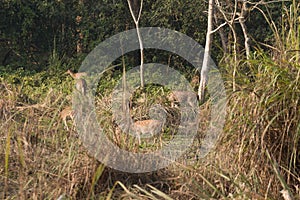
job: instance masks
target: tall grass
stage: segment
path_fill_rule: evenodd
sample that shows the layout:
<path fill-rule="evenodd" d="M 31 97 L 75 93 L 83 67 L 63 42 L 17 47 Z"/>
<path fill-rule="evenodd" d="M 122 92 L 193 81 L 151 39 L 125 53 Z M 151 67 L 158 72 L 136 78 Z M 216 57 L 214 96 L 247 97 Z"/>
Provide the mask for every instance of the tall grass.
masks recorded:
<path fill-rule="evenodd" d="M 183 190 L 187 193 L 190 192 L 195 199 L 207 199 L 211 198 L 232 199 L 300 199 L 299 189 L 300 175 L 300 143 L 299 139 L 300 135 L 299 129 L 300 119 L 299 111 L 300 105 L 300 85 L 299 81 L 300 69 L 299 57 L 300 27 L 299 4 L 296 0 L 288 7 L 283 4 L 283 14 L 281 28 L 276 26 L 270 15 L 263 13 L 274 32 L 274 45 L 269 53 L 257 48 L 249 60 L 239 62 L 239 69 L 235 76 L 236 91 L 228 90 L 228 108 L 226 126 L 215 152 L 210 154 L 199 166 L 189 170 L 190 176 L 183 176 L 182 181 L 187 181 L 187 187 Z M 232 84 L 232 78 L 229 73 L 224 75 L 228 89 Z M 224 64 L 225 71 L 231 71 L 231 65 Z M 244 65 L 248 68 L 250 72 L 244 73 Z"/>
<path fill-rule="evenodd" d="M 229 106 L 227 123 L 225 129 L 226 134 L 224 134 L 218 148 L 220 159 L 216 164 L 224 172 L 219 173 L 224 175 L 230 173 L 229 179 L 234 182 L 230 184 L 240 185 L 230 192 L 232 197 L 237 198 L 253 198 L 252 195 L 264 198 L 276 199 L 283 196 L 279 191 L 288 191 L 291 197 L 299 198 L 299 190 L 296 188 L 299 181 L 300 162 L 299 161 L 300 154 L 299 127 L 300 120 L 299 109 L 300 105 L 299 101 L 300 95 L 299 74 L 300 76 L 299 59 L 300 25 L 298 9 L 300 5 L 297 1 L 293 1 L 288 8 L 284 3 L 281 28 L 276 26 L 270 15 L 263 13 L 275 35 L 272 56 L 267 52 L 257 49 L 246 63 L 250 70 L 251 79 L 241 70 L 236 77 L 237 91 L 233 92 L 228 92 L 230 95 L 228 101 Z M 243 69 L 243 62 L 239 64 Z M 232 80 L 229 76 L 228 80 Z"/>
<path fill-rule="evenodd" d="M 274 52 L 264 52 L 258 48 L 245 63 L 239 62 L 240 69 L 247 65 L 250 71 L 247 75 L 239 69 L 235 79 L 236 91 L 228 90 L 228 105 L 226 125 L 214 152 L 211 152 L 204 160 L 198 160 L 196 156 L 192 157 L 198 148 L 199 142 L 195 140 L 192 153 L 165 169 L 150 173 L 140 174 L 123 173 L 106 167 L 88 155 L 79 138 L 76 130 L 66 131 L 59 118 L 59 111 L 71 103 L 72 81 L 59 70 L 61 63 L 57 60 L 53 60 L 55 66 L 50 73 L 29 74 L 22 71 L 5 74 L 0 79 L 0 147 L 0 176 L 0 198 L 5 199 L 134 199 L 276 199 L 300 198 L 299 184 L 300 180 L 300 71 L 299 56 L 300 40 L 299 3 L 294 0 L 289 7 L 283 6 L 282 27 L 276 27 L 269 16 L 264 14 L 274 32 Z M 139 148 L 134 142 L 116 132 L 115 125 L 112 121 L 110 108 L 113 83 L 121 76 L 111 73 L 101 84 L 97 91 L 100 95 L 95 99 L 98 113 L 104 121 L 100 121 L 115 143 L 127 150 L 135 150 Z M 200 120 L 199 139 L 209 122 L 210 102 L 208 101 L 200 107 Z M 158 98 L 163 94 L 149 87 L 149 102 L 168 104 Z M 134 112 L 148 112 L 150 104 L 140 106 L 136 103 Z M 232 77 L 224 73 L 226 84 L 231 85 Z M 174 110 L 169 117 L 177 117 Z M 250 81 L 248 74 L 252 76 Z"/>

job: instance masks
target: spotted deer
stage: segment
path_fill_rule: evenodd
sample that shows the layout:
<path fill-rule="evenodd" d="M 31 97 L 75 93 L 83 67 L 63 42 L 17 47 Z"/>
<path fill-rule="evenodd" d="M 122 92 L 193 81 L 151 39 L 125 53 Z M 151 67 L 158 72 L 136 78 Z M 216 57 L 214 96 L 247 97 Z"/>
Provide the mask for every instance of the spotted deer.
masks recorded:
<path fill-rule="evenodd" d="M 69 106 L 65 108 L 60 112 L 60 118 L 63 122 L 65 126 L 65 127 L 69 132 L 69 128 L 67 124 L 67 119 L 70 118 L 74 123 L 74 113 L 73 109 Z"/>
<path fill-rule="evenodd" d="M 172 92 L 168 97 L 169 101 L 171 101 L 171 107 L 177 107 L 179 103 L 185 106 L 195 107 L 197 104 L 197 96 L 194 92 L 186 91 L 172 91 Z"/>
<path fill-rule="evenodd" d="M 66 73 L 67 74 L 69 74 L 75 81 L 75 88 L 85 96 L 86 94 L 87 87 L 87 83 L 86 83 L 85 79 L 82 78 L 87 75 L 85 72 L 77 73 L 72 72 L 69 68 Z"/>
<path fill-rule="evenodd" d="M 164 124 L 163 121 L 161 121 L 153 119 L 148 119 L 150 120 L 143 120 L 134 122 L 132 126 L 132 130 L 136 135 L 138 139 L 139 144 L 141 144 L 141 135 L 142 137 L 143 138 L 149 138 L 154 136 L 158 134 L 162 131 L 163 125 Z"/>

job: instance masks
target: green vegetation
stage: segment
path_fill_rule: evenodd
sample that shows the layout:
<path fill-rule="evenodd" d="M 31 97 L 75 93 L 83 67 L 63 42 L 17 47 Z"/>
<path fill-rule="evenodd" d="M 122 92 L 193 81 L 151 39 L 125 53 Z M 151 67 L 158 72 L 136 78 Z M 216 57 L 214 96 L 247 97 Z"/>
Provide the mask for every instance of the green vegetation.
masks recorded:
<path fill-rule="evenodd" d="M 228 97 L 226 123 L 214 151 L 210 152 L 204 159 L 198 159 L 196 153 L 200 141 L 195 140 L 190 152 L 171 166 L 155 172 L 140 174 L 133 174 L 117 171 L 107 167 L 88 154 L 72 121 L 68 120 L 70 131 L 66 130 L 60 118 L 60 111 L 71 105 L 74 80 L 65 73 L 67 69 L 78 70 L 83 59 L 97 44 L 115 34 L 134 27 L 126 2 L 101 0 L 96 3 L 92 1 L 34 1 L 5 0 L 0 6 L 0 169 L 0 199 L 86 199 L 275 199 L 300 199 L 300 24 L 299 3 L 295 0 L 258 6 L 254 13 L 250 13 L 247 23 L 249 33 L 253 41 L 250 58 L 246 59 L 243 48 L 243 38 L 239 37 L 236 44 L 238 48 L 237 66 L 233 68 L 236 55 L 232 49 L 233 40 L 228 27 L 223 29 L 228 35 L 228 50 L 222 49 L 219 34 L 214 34 L 213 57 L 217 62 L 225 83 Z M 132 96 L 131 113 L 135 120 L 148 119 L 151 106 L 159 104 L 167 109 L 167 120 L 161 140 L 155 144 L 151 141 L 144 141 L 139 145 L 133 137 L 121 132 L 112 118 L 112 90 L 122 78 L 122 65 L 128 70 L 137 65 L 138 51 L 134 51 L 115 61 L 114 67 L 103 74 L 96 89 L 95 103 L 98 120 L 111 140 L 122 149 L 138 152 L 152 151 L 167 143 L 176 133 L 180 114 L 167 97 L 170 93 L 170 89 L 148 84 L 143 90 L 139 90 Z M 157 0 L 144 2 L 140 26 L 159 26 L 177 30 L 204 44 L 206 25 L 206 3 L 202 1 Z M 187 62 L 175 55 L 166 52 L 145 50 L 145 63 L 154 62 L 165 64 L 179 71 L 191 82 L 194 76 L 198 75 Z M 211 103 L 207 93 L 206 100 L 200 107 L 199 139 L 208 126 Z M 84 34 L 80 41 L 81 48 L 77 50 L 78 38 L 77 28 Z M 234 27 L 237 32 L 242 34 L 240 27 Z M 79 15 L 83 18 L 80 22 L 76 21 Z M 162 76 L 158 72 L 153 76 Z"/>

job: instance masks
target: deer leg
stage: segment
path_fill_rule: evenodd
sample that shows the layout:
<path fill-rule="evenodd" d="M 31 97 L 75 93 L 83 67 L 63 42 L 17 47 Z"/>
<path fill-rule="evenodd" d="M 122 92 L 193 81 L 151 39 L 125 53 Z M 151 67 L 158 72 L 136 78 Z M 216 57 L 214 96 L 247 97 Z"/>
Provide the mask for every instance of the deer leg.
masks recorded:
<path fill-rule="evenodd" d="M 66 130 L 69 131 L 68 124 L 67 126 L 66 118 L 63 119 L 63 120 Z"/>

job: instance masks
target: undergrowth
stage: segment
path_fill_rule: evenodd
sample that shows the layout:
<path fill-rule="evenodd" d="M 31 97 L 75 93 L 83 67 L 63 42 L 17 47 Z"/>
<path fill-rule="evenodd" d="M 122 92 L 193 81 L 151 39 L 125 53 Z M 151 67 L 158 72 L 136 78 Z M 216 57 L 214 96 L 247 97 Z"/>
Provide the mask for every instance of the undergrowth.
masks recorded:
<path fill-rule="evenodd" d="M 227 73 L 223 75 L 227 90 L 227 115 L 225 127 L 214 150 L 203 159 L 193 156 L 199 145 L 198 141 L 192 146 L 190 154 L 165 169 L 149 173 L 133 174 L 122 172 L 106 167 L 90 155 L 84 147 L 74 126 L 67 132 L 59 116 L 60 111 L 72 103 L 73 80 L 64 74 L 65 70 L 58 70 L 67 67 L 55 65 L 51 70 L 39 72 L 29 72 L 23 69 L 11 71 L 3 66 L 0 70 L 0 159 L 0 199 L 175 199 L 282 199 L 287 200 L 300 198 L 300 72 L 299 55 L 300 33 L 298 11 L 299 5 L 294 0 L 292 5 L 283 9 L 285 13 L 282 27 L 288 30 L 280 32 L 273 24 L 271 19 L 267 19 L 275 35 L 275 50 L 272 55 L 257 48 L 249 60 L 241 61 L 234 81 L 236 90 L 232 91 L 232 79 L 230 66 L 226 63 L 222 66 Z M 121 72 L 111 70 L 104 75 L 97 88 L 95 102 L 98 114 L 103 121 L 102 124 L 111 135 L 111 139 L 122 148 L 136 151 L 144 147 L 136 144 L 134 140 L 130 141 L 124 136 L 117 134 L 111 111 L 111 91 L 121 76 Z M 162 104 L 168 108 L 170 120 L 178 118 L 178 113 L 170 108 L 169 102 L 162 97 L 168 93 L 151 86 L 146 88 L 148 102 L 138 95 L 134 96 L 133 111 L 137 119 L 146 119 L 149 107 L 155 104 Z M 199 138 L 209 123 L 210 103 L 209 99 L 199 107 Z M 176 126 L 165 130 L 166 135 L 175 134 Z M 68 124 L 74 124 L 69 119 Z M 193 77 L 189 73 L 186 77 Z"/>
<path fill-rule="evenodd" d="M 238 86 L 235 92 L 228 91 L 228 108 L 226 125 L 215 150 L 204 159 L 199 160 L 195 157 L 189 157 L 177 162 L 165 169 L 150 173 L 140 174 L 134 174 L 119 172 L 104 166 L 88 154 L 82 143 L 74 125 L 71 131 L 66 131 L 59 117 L 60 110 L 71 104 L 73 84 L 71 79 L 62 72 L 58 72 L 51 77 L 45 77 L 46 72 L 28 74 L 22 71 L 17 73 L 5 74 L 1 78 L 1 100 L 0 104 L 1 136 L 1 147 L 0 154 L 3 159 L 1 171 L 1 198 L 8 199 L 21 198 L 26 199 L 57 198 L 63 196 L 67 199 L 113 199 L 117 198 L 134 199 L 206 199 L 210 198 L 225 199 L 277 199 L 283 196 L 280 192 L 287 192 L 296 198 L 299 194 L 299 139 L 300 135 L 299 114 L 299 102 L 300 94 L 299 79 L 300 73 L 299 66 L 295 63 L 283 67 L 261 52 L 254 55 L 246 64 L 251 66 L 252 82 L 246 81 L 247 76 L 241 73 L 237 78 L 236 82 Z M 121 147 L 132 151 L 136 151 L 144 146 L 138 146 L 133 139 L 130 144 L 127 139 L 116 135 L 115 129 L 116 125 L 111 118 L 111 95 L 104 90 L 111 90 L 114 85 L 109 84 L 104 87 L 105 79 L 102 86 L 101 96 L 96 98 L 97 111 L 103 122 L 107 131 L 112 134 L 111 139 Z M 135 117 L 141 118 L 145 115 L 138 115 L 137 110 L 142 113 L 149 113 L 148 107 L 157 103 L 170 106 L 167 101 L 162 101 L 162 95 L 154 86 L 149 86 L 148 93 L 149 101 L 146 105 L 137 94 L 134 101 Z M 209 100 L 200 107 L 201 117 L 199 135 L 204 130 L 209 120 Z M 177 116 L 173 111 L 172 117 Z M 18 78 L 17 83 L 14 77 Z"/>

